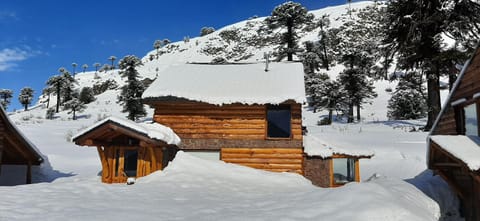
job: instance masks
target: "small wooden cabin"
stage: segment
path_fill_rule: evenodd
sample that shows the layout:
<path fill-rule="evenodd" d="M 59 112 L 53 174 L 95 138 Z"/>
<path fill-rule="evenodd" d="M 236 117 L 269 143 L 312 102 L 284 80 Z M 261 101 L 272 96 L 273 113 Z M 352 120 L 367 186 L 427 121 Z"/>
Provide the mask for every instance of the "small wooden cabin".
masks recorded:
<path fill-rule="evenodd" d="M 23 183 L 30 184 L 32 181 L 32 166 L 34 165 L 38 166 L 42 163 L 44 159 L 40 153 L 35 147 L 18 129 L 9 119 L 6 113 L 0 105 L 0 180 L 2 180 L 2 175 L 7 173 L 10 166 L 17 165 L 21 165 L 26 166 L 25 182 L 20 182 Z"/>
<path fill-rule="evenodd" d="M 155 123 L 139 123 L 114 117 L 110 117 L 86 129 L 75 136 L 72 140 L 78 145 L 96 147 L 99 155 L 102 166 L 102 182 L 107 183 L 125 183 L 129 177 L 137 178 L 147 175 L 158 170 L 162 170 L 174 157 L 177 149 L 176 146 L 180 140 L 171 129 Z"/>
<path fill-rule="evenodd" d="M 353 148 L 340 148 L 336 145 L 327 144 L 324 140 L 317 136 L 312 134 L 306 134 L 304 137 L 305 156 L 304 167 L 304 176 L 312 181 L 313 184 L 322 187 L 339 187 L 351 182 L 360 182 L 360 159 L 371 158 L 374 154 L 372 151 L 363 149 Z"/>
<path fill-rule="evenodd" d="M 302 63 L 272 63 L 269 70 L 265 72 L 265 64 L 239 64 L 217 65 L 188 64 L 173 66 L 159 73 L 158 79 L 143 93 L 144 102 L 148 104 L 156 110 L 152 119 L 156 122 L 169 127 L 183 140 L 178 148 L 189 153 L 207 155 L 212 158 L 255 168 L 279 172 L 295 172 L 303 175 L 303 158 L 301 105 L 305 100 L 304 80 Z"/>
<path fill-rule="evenodd" d="M 480 115 L 480 49 L 477 49 L 471 59 L 466 63 L 453 88 L 433 127 L 429 137 L 428 163 L 428 167 L 445 179 L 450 186 L 458 195 L 462 203 L 462 211 L 467 221 L 480 220 L 480 129 L 479 125 Z"/>

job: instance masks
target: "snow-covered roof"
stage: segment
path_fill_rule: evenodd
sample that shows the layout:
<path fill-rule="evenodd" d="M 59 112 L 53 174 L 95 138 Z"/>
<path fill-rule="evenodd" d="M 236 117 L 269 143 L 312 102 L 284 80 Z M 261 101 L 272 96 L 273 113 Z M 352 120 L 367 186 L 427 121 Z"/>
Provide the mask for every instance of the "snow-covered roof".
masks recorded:
<path fill-rule="evenodd" d="M 11 120 L 8 116 L 6 112 L 3 108 L 4 107 L 0 106 L 0 116 L 2 116 L 5 120 L 4 124 L 6 124 L 10 125 L 13 129 L 13 133 L 17 133 L 20 138 L 21 138 L 20 142 L 22 142 L 23 141 L 25 145 L 33 155 L 37 158 L 37 163 L 41 163 L 45 160 L 45 156 L 43 156 L 36 146 L 21 132 Z"/>
<path fill-rule="evenodd" d="M 314 135 L 309 134 L 304 136 L 303 135 L 304 152 L 309 156 L 318 156 L 322 158 L 327 158 L 331 157 L 335 155 L 345 155 L 355 157 L 370 157 L 374 155 L 373 151 L 365 149 L 341 147 L 337 145 L 332 145 L 326 142 L 322 139 Z"/>
<path fill-rule="evenodd" d="M 435 135 L 430 137 L 430 139 L 437 144 L 443 149 L 451 154 L 463 162 L 468 166 L 470 170 L 475 171 L 480 170 L 480 137 L 475 136 L 453 135 Z"/>
<path fill-rule="evenodd" d="M 305 93 L 303 67 L 302 63 L 284 62 L 277 63 L 273 62 L 269 64 L 268 71 L 265 71 L 265 63 L 241 64 L 209 65 L 210 64 L 184 64 L 174 65 L 158 73 L 158 77 L 143 94 L 144 99 L 153 99 L 163 97 L 174 97 L 203 102 L 219 105 L 236 103 L 253 104 L 278 104 L 289 100 L 293 100 L 299 103 L 305 102 Z"/>
<path fill-rule="evenodd" d="M 81 131 L 72 138 L 72 141 L 88 133 L 98 127 L 108 122 L 112 122 L 124 127 L 128 128 L 144 135 L 152 139 L 159 140 L 171 145 L 180 145 L 181 139 L 174 133 L 172 129 L 163 125 L 154 122 L 148 123 L 137 123 L 133 121 L 116 117 L 109 117 Z"/>

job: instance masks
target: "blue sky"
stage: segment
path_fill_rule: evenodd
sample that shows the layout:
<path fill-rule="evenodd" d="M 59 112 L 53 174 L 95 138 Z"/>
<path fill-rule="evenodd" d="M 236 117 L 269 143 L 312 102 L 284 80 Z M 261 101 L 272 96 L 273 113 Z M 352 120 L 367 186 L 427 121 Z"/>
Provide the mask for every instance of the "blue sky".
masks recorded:
<path fill-rule="evenodd" d="M 229 24 L 244 20 L 254 15 L 263 16 L 269 15 L 275 6 L 285 2 L 281 0 L 204 0 L 200 1 L 120 0 L 105 1 L 91 0 L 1 0 L 0 5 L 0 88 L 13 89 L 14 95 L 9 110 L 21 108 L 17 98 L 21 88 L 25 86 L 32 87 L 35 91 L 35 97 L 39 96 L 46 80 L 57 73 L 58 68 L 64 67 L 71 71 L 73 62 L 78 63 L 77 71 L 81 70 L 80 65 L 87 64 L 92 71 L 92 64 L 98 62 L 102 64 L 110 62 L 106 59 L 112 55 L 120 59 L 126 55 L 132 54 L 141 57 L 151 50 L 154 40 L 167 38 L 173 41 L 182 40 L 184 36 L 194 37 L 199 35 L 200 29 L 205 26 L 210 26 L 217 29 Z M 321 0 L 302 0 L 298 1 L 310 10 L 322 8 L 326 6 L 345 4 L 344 0 L 325 1 Z"/>

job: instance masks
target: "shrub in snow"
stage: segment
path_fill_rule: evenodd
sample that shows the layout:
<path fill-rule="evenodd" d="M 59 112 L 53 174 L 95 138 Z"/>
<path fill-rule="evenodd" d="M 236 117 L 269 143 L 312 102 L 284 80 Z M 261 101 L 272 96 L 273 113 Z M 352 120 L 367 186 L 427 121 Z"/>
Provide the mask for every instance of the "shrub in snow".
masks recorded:
<path fill-rule="evenodd" d="M 392 96 L 388 102 L 388 110 L 387 115 L 389 119 L 400 120 L 416 119 L 420 118 L 425 117 L 427 112 L 427 108 L 426 99 L 424 93 L 425 88 L 422 85 L 422 75 L 413 72 L 408 74 L 401 78 Z"/>
<path fill-rule="evenodd" d="M 212 27 L 202 27 L 200 31 L 200 36 L 204 36 L 209 34 L 215 32 L 215 29 Z"/>
<path fill-rule="evenodd" d="M 90 87 L 83 87 L 80 93 L 79 98 L 80 101 L 86 104 L 88 104 L 94 101 L 95 100 L 94 93 L 93 89 Z"/>
<path fill-rule="evenodd" d="M 225 58 L 221 57 L 217 57 L 211 60 L 213 61 L 209 62 L 212 64 L 226 64 L 227 62 L 227 60 Z"/>
<path fill-rule="evenodd" d="M 48 108 L 46 112 L 46 116 L 45 118 L 50 120 L 53 119 L 56 111 L 55 108 L 51 107 L 53 108 Z"/>
<path fill-rule="evenodd" d="M 100 83 L 94 84 L 92 90 L 93 88 L 94 95 L 98 95 L 106 91 L 107 90 L 112 90 L 118 88 L 118 85 L 116 81 L 111 79 L 108 80 Z"/>
<path fill-rule="evenodd" d="M 72 119 L 75 120 L 76 120 L 76 113 L 78 112 L 82 112 L 86 107 L 86 105 L 78 99 L 76 98 L 74 98 L 64 104 L 64 109 L 69 110 L 68 114 L 72 114 Z"/>
<path fill-rule="evenodd" d="M 229 43 L 232 42 L 239 42 L 240 40 L 239 30 L 237 28 L 234 28 L 230 29 L 224 30 L 219 33 L 219 36 L 224 40 Z"/>

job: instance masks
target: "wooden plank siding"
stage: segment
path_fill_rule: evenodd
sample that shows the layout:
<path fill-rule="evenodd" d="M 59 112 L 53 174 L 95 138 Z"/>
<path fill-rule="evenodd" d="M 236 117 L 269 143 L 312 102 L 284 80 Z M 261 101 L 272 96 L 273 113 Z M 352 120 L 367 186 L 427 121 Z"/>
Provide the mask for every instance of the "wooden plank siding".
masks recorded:
<path fill-rule="evenodd" d="M 182 139 L 232 139 L 241 140 L 245 139 L 262 140 L 266 139 L 266 105 L 252 105 L 232 104 L 219 106 L 210 104 L 195 102 L 157 102 L 152 105 L 155 108 L 154 121 L 169 127 L 173 129 Z M 291 126 L 292 140 L 302 140 L 301 104 L 291 104 Z"/>
<path fill-rule="evenodd" d="M 258 169 L 261 169 L 274 172 L 293 172 L 298 173 L 303 175 L 303 149 L 283 148 L 221 148 L 221 160 L 225 161 L 225 162 L 238 164 Z"/>

